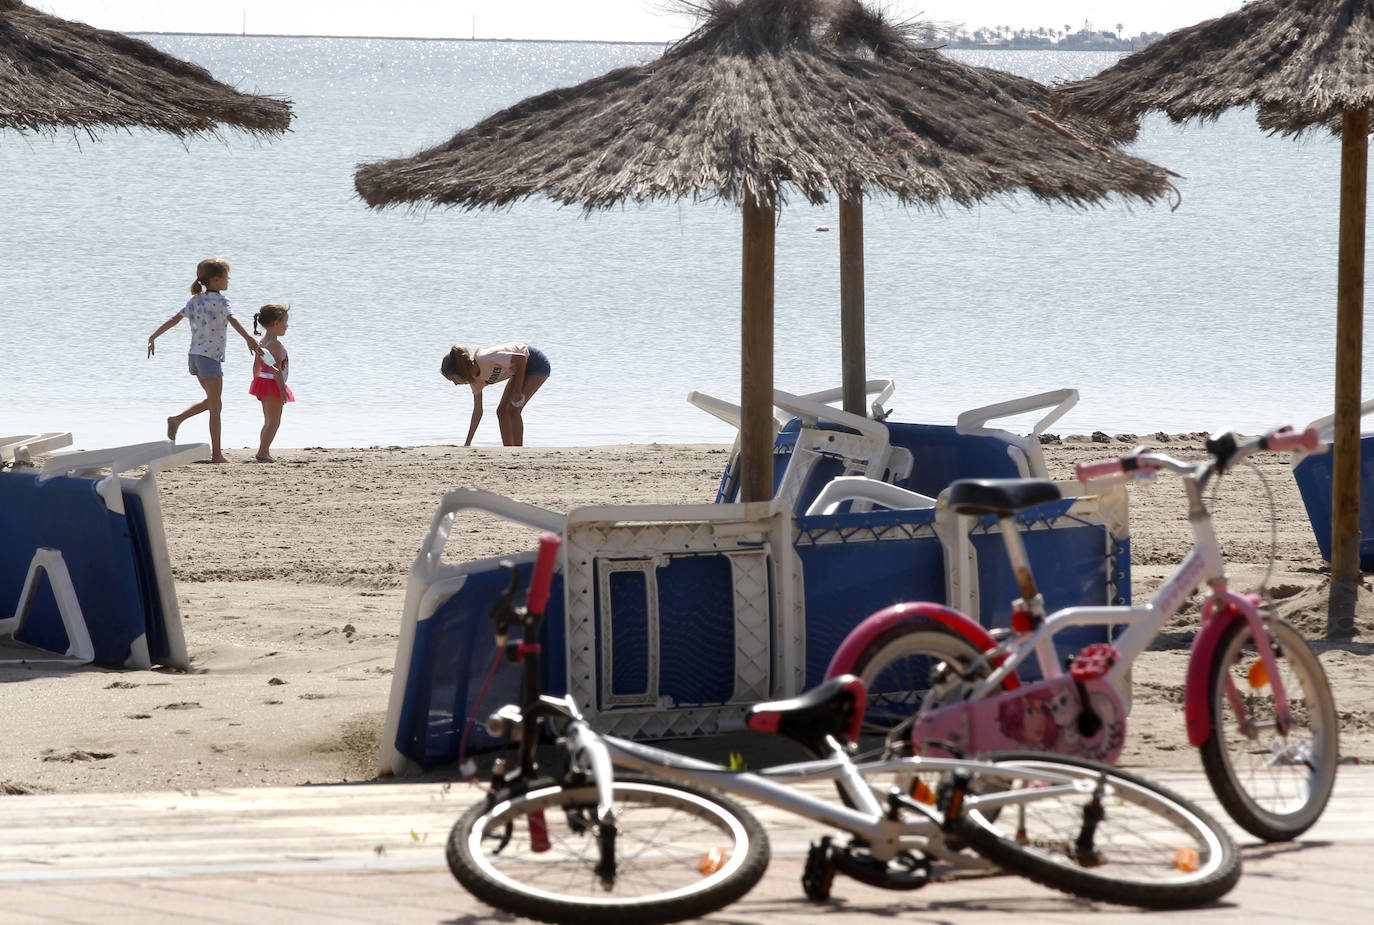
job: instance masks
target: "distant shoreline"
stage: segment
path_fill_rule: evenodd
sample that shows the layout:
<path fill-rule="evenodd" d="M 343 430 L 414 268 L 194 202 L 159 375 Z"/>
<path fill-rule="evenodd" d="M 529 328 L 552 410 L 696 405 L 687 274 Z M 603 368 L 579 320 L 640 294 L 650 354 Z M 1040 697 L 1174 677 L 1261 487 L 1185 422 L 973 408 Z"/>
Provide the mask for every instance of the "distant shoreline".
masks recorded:
<path fill-rule="evenodd" d="M 201 33 L 174 31 L 137 31 L 125 33 L 132 36 L 157 36 L 223 38 L 261 38 L 378 40 L 420 42 L 450 42 L 454 41 L 498 43 L 551 44 L 599 44 L 667 47 L 674 42 L 643 40 L 579 39 L 528 39 L 485 37 L 458 37 L 312 34 L 207 32 Z M 1040 43 L 980 43 L 957 41 L 940 43 L 933 46 L 940 49 L 1034 51 L 1112 51 L 1128 53 L 1144 47 L 1145 42 L 1077 43 L 1068 46 Z"/>

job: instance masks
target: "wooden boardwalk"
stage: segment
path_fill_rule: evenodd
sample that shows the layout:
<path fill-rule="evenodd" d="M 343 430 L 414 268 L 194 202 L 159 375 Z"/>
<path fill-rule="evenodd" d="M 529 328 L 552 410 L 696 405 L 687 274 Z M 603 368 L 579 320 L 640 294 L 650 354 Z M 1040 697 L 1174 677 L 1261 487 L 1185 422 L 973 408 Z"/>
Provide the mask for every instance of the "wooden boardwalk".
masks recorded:
<path fill-rule="evenodd" d="M 450 825 L 475 796 L 463 785 L 391 783 L 126 794 L 26 795 L 0 797 L 0 922 L 18 923 L 254 923 L 451 923 L 512 922 L 473 899 L 453 880 L 444 863 L 443 847 Z M 1009 875 L 930 885 L 913 893 L 884 892 L 838 877 L 832 901 L 817 906 L 804 900 L 799 881 L 805 849 L 818 827 L 760 807 L 775 856 L 762 882 L 745 899 L 706 918 L 713 923 L 820 923 L 846 925 L 894 918 L 915 924 L 1090 921 L 1095 925 L 1142 921 L 1140 910 L 1078 901 Z M 1374 921 L 1374 767 L 1342 766 L 1334 798 L 1319 824 L 1297 843 L 1265 845 L 1230 826 L 1243 849 L 1245 869 L 1239 885 L 1216 907 L 1150 915 L 1150 921 L 1228 923 L 1364 923 Z M 1199 770 L 1151 772 L 1152 777 L 1196 799 L 1224 820 Z"/>

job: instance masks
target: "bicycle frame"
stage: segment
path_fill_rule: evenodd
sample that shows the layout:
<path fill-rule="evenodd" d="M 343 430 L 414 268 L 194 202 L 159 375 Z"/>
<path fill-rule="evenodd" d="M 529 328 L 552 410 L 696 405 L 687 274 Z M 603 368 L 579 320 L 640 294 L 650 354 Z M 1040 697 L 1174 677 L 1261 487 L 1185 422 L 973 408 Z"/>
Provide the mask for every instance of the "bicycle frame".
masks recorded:
<path fill-rule="evenodd" d="M 881 801 L 864 778 L 864 774 L 903 774 L 966 771 L 998 776 L 1005 768 L 974 760 L 925 757 L 892 757 L 855 764 L 837 742 L 828 758 L 775 766 L 755 772 L 735 771 L 713 763 L 612 736 L 600 734 L 579 717 L 570 698 L 544 697 L 522 722 L 522 739 L 533 739 L 539 719 L 557 712 L 570 720 L 563 739 L 579 770 L 589 774 L 598 791 L 598 818 L 603 822 L 614 821 L 612 767 L 620 767 L 757 801 L 863 838 L 876 860 L 888 860 L 902 851 L 915 850 L 959 869 L 989 869 L 987 860 L 949 848 L 944 841 L 944 817 L 939 811 L 906 797 L 895 788 L 888 798 L 920 816 L 904 821 Z M 989 813 L 1008 806 L 1029 803 L 1068 792 L 1092 793 L 1094 780 L 1046 771 L 1036 773 L 1048 785 L 987 793 L 964 792 L 961 805 L 964 810 L 980 810 Z M 798 783 L 829 782 L 840 785 L 853 807 L 798 790 Z"/>
<path fill-rule="evenodd" d="M 1240 594 L 1229 589 L 1222 551 L 1195 472 L 1189 471 L 1183 475 L 1195 545 L 1145 605 L 1072 606 L 1047 615 L 1036 627 L 1005 640 L 983 656 L 994 669 L 973 688 L 969 701 L 1000 694 L 1008 677 L 1033 657 L 1045 679 L 1061 677 L 1066 671 L 1059 661 L 1053 640 L 1060 631 L 1073 626 L 1125 626 L 1113 643 L 1119 658 L 1103 677 L 1117 692 L 1130 710 L 1130 667 L 1199 586 L 1206 585 L 1210 590 L 1201 612 L 1202 626 L 1191 647 L 1184 694 L 1186 724 L 1191 745 L 1200 746 L 1212 732 L 1212 720 L 1206 703 L 1209 670 L 1220 635 L 1234 619 L 1247 620 L 1274 694 L 1279 728 L 1287 727 L 1291 712 L 1263 617 L 1258 610 L 1258 596 Z M 1040 604 L 1024 546 L 1009 519 L 1002 522 L 1002 535 L 1013 570 L 1021 582 L 1024 601 Z M 1226 680 L 1226 695 L 1237 716 L 1245 719 L 1244 701 L 1229 676 Z"/>

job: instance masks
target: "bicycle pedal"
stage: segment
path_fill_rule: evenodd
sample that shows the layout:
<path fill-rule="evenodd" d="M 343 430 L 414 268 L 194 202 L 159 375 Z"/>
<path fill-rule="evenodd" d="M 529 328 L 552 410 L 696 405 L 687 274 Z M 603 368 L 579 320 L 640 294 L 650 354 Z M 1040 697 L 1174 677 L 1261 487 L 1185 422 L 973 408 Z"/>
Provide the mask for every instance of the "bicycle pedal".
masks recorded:
<path fill-rule="evenodd" d="M 837 868 L 834 859 L 834 850 L 829 836 L 825 836 L 818 842 L 810 845 L 802 877 L 802 884 L 805 895 L 810 900 L 818 903 L 825 902 L 829 899 Z"/>

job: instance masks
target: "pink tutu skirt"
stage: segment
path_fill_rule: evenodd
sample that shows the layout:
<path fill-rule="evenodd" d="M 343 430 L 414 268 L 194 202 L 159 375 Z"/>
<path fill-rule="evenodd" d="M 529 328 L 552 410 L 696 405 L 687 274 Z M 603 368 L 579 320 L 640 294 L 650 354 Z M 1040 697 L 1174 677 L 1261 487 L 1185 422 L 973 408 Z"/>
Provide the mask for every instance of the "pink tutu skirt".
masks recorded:
<path fill-rule="evenodd" d="M 280 399 L 280 394 L 275 380 L 261 377 L 254 377 L 249 389 L 249 393 L 261 400 L 265 398 Z M 295 402 L 294 394 L 288 384 L 286 388 L 286 403 Z"/>

